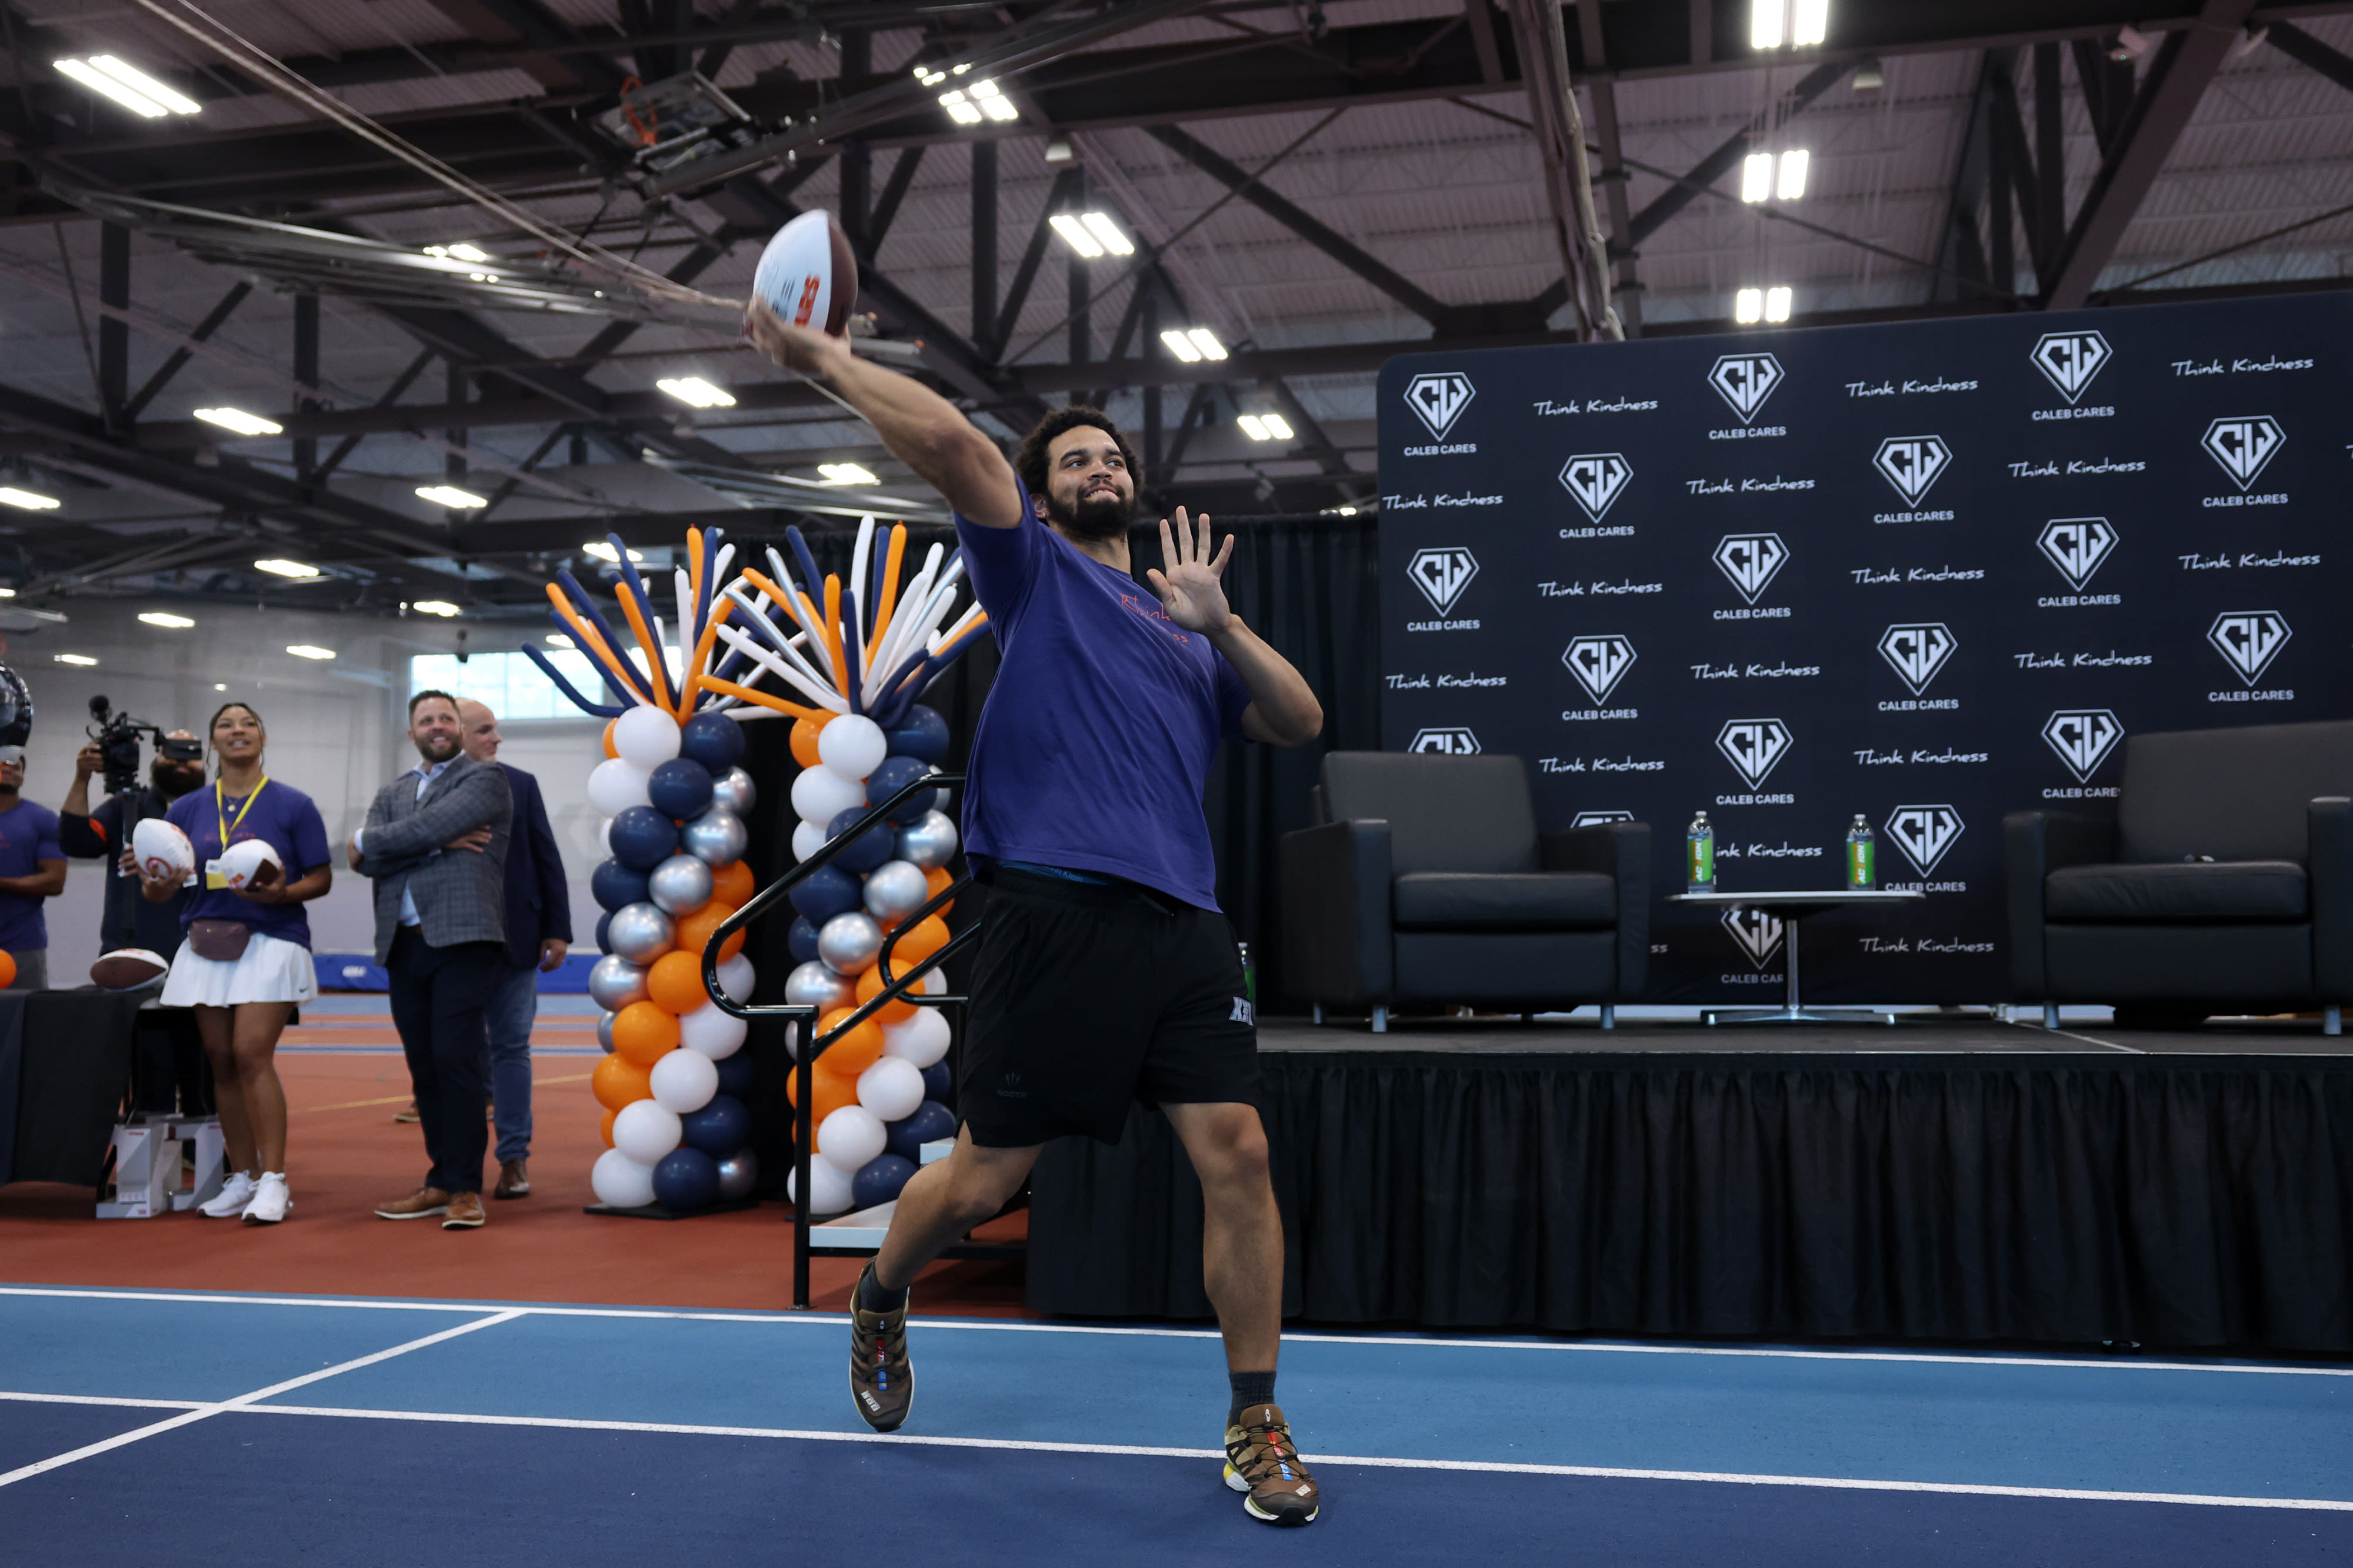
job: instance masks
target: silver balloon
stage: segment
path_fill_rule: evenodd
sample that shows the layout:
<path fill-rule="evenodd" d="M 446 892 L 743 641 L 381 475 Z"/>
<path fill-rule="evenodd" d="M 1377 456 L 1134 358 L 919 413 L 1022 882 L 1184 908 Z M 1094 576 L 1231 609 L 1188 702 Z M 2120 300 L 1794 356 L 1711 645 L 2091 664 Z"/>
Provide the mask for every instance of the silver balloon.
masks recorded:
<path fill-rule="evenodd" d="M 831 968 L 845 974 L 861 971 L 872 963 L 881 945 L 884 934 L 878 921 L 867 915 L 854 911 L 834 916 L 819 929 L 818 942 L 819 958 Z"/>
<path fill-rule="evenodd" d="M 955 852 L 958 843 L 957 829 L 953 820 L 940 811 L 933 810 L 897 832 L 898 858 L 925 869 L 945 866 Z"/>
<path fill-rule="evenodd" d="M 830 968 L 822 961 L 813 960 L 795 967 L 786 981 L 785 999 L 787 1005 L 815 1005 L 822 1012 L 854 1005 L 856 985 L 850 979 Z"/>
<path fill-rule="evenodd" d="M 616 954 L 606 954 L 591 969 L 587 984 L 591 998 L 607 1013 L 616 1013 L 633 1003 L 647 998 L 646 969 Z"/>
<path fill-rule="evenodd" d="M 675 946 L 675 927 L 670 916 L 651 901 L 639 901 L 627 905 L 613 913 L 607 935 L 612 953 L 635 965 L 648 965 Z"/>
<path fill-rule="evenodd" d="M 617 1014 L 606 1013 L 599 1017 L 596 1027 L 597 1037 L 602 1049 L 609 1055 L 616 1048 L 613 1037 L 613 1030 Z"/>
<path fill-rule="evenodd" d="M 748 843 L 748 834 L 742 818 L 730 810 L 715 805 L 685 824 L 681 831 L 681 844 L 686 853 L 714 868 L 724 867 L 741 858 Z"/>
<path fill-rule="evenodd" d="M 714 780 L 712 802 L 714 806 L 727 811 L 741 818 L 747 817 L 757 799 L 757 788 L 751 774 L 739 764 Z"/>
<path fill-rule="evenodd" d="M 711 866 L 689 854 L 673 855 L 658 865 L 648 877 L 650 900 L 672 915 L 688 915 L 702 908 L 712 898 L 714 883 Z"/>
<path fill-rule="evenodd" d="M 868 875 L 863 890 L 864 908 L 879 921 L 894 924 L 904 920 L 930 898 L 930 888 L 923 870 L 910 862 L 896 860 L 882 864 Z"/>
<path fill-rule="evenodd" d="M 718 1166 L 720 1197 L 731 1201 L 749 1196 L 758 1179 L 758 1163 L 755 1152 L 747 1147 L 720 1161 Z"/>

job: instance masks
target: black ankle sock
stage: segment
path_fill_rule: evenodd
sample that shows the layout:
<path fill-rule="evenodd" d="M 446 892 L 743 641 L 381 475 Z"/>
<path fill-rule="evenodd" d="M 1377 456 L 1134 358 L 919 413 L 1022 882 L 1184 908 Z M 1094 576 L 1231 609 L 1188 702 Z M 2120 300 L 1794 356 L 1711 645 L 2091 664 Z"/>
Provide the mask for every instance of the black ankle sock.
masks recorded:
<path fill-rule="evenodd" d="M 1229 1426 L 1234 1425 L 1242 1412 L 1252 1406 L 1272 1403 L 1277 1373 L 1270 1370 L 1262 1372 L 1229 1372 L 1231 1400 L 1229 1415 Z"/>
<path fill-rule="evenodd" d="M 858 1290 L 858 1306 L 870 1312 L 887 1312 L 898 1310 L 907 1303 L 908 1289 L 891 1290 L 881 1286 L 873 1269 L 870 1267 L 861 1276 Z"/>

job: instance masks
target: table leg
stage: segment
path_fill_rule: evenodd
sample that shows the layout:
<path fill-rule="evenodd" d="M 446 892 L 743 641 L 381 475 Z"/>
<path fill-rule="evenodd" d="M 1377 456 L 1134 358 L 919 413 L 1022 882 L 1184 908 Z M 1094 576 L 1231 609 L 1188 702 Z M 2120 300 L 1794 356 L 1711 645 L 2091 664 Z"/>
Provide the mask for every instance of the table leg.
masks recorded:
<path fill-rule="evenodd" d="M 1801 917 L 1792 916 L 1784 921 L 1785 950 L 1785 1012 L 1793 1018 L 1800 1014 L 1800 996 L 1799 940 Z"/>
<path fill-rule="evenodd" d="M 1808 1010 L 1800 1001 L 1799 930 L 1803 915 L 1784 916 L 1785 1003 L 1781 1008 L 1704 1010 L 1703 1016 L 1705 1024 L 1874 1022 L 1894 1025 L 1894 1015 L 1870 1009 L 1839 1008 Z"/>

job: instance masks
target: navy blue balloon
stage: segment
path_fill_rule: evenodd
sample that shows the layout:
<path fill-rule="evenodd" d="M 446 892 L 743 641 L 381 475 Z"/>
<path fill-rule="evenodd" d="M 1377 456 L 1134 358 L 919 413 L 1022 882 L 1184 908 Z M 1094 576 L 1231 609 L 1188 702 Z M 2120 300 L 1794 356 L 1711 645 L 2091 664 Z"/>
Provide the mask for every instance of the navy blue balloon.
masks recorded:
<path fill-rule="evenodd" d="M 607 911 L 599 917 L 595 935 L 595 944 L 600 953 L 610 953 L 609 928 L 613 916 L 613 911 Z"/>
<path fill-rule="evenodd" d="M 752 1121 L 749 1111 L 740 1100 L 723 1093 L 717 1095 L 702 1108 L 681 1117 L 683 1144 L 707 1152 L 715 1158 L 723 1158 L 744 1145 L 751 1135 Z"/>
<path fill-rule="evenodd" d="M 748 1097 L 756 1079 L 757 1074 L 751 1051 L 740 1050 L 718 1061 L 719 1081 L 718 1094 L 731 1098 L 740 1102 Z"/>
<path fill-rule="evenodd" d="M 631 903 L 648 900 L 649 895 L 648 877 L 644 869 L 633 869 L 614 859 L 607 859 L 597 866 L 592 873 L 591 890 L 595 901 L 605 910 L 613 911 Z"/>
<path fill-rule="evenodd" d="M 879 821 L 839 851 L 830 864 L 858 876 L 870 872 L 895 856 L 895 835 L 887 822 Z M 871 807 L 854 807 L 837 815 L 828 825 L 828 839 L 839 837 L 868 814 Z"/>
<path fill-rule="evenodd" d="M 787 942 L 789 952 L 797 964 L 810 962 L 818 958 L 818 927 L 809 919 L 803 917 L 795 920 L 788 931 Z"/>
<path fill-rule="evenodd" d="M 893 1154 L 883 1153 L 859 1169 L 852 1178 L 852 1207 L 861 1210 L 895 1200 L 916 1172 L 916 1166 L 911 1162 Z"/>
<path fill-rule="evenodd" d="M 898 1121 L 886 1124 L 886 1151 L 920 1164 L 922 1144 L 953 1137 L 957 1130 L 954 1113 L 936 1102 L 926 1100 L 914 1113 Z"/>
<path fill-rule="evenodd" d="M 941 1102 L 944 1106 L 952 1089 L 952 1078 L 946 1062 L 943 1060 L 923 1070 L 926 1100 Z"/>
<path fill-rule="evenodd" d="M 681 727 L 681 755 L 699 763 L 714 776 L 723 773 L 740 760 L 745 749 L 745 737 L 739 722 L 729 714 L 707 711 L 695 714 Z"/>
<path fill-rule="evenodd" d="M 679 838 L 678 826 L 669 815 L 650 805 L 629 806 L 615 817 L 607 838 L 614 858 L 623 867 L 640 873 L 649 872 L 678 851 Z"/>
<path fill-rule="evenodd" d="M 670 759 L 657 765 L 648 776 L 648 795 L 653 808 L 670 818 L 683 819 L 697 816 L 709 807 L 712 795 L 712 774 L 702 763 L 681 756 Z"/>
<path fill-rule="evenodd" d="M 860 880 L 832 864 L 818 868 L 790 890 L 789 902 L 814 925 L 820 926 L 834 916 L 862 907 L 862 891 Z M 813 946 L 810 956 L 816 956 Z"/>
<path fill-rule="evenodd" d="M 943 762 L 949 749 L 951 737 L 947 722 L 938 712 L 920 703 L 912 706 L 897 726 L 885 731 L 890 756 L 912 756 L 930 764 Z"/>
<path fill-rule="evenodd" d="M 867 781 L 867 802 L 870 809 L 879 805 L 900 790 L 921 780 L 929 771 L 926 763 L 912 756 L 890 756 L 879 766 Z M 936 789 L 918 792 L 890 813 L 888 820 L 906 826 L 934 808 L 942 793 Z"/>
<path fill-rule="evenodd" d="M 706 1206 L 717 1198 L 720 1190 L 717 1160 L 699 1148 L 682 1147 L 665 1156 L 655 1167 L 652 1181 L 655 1201 L 671 1209 L 688 1210 Z"/>

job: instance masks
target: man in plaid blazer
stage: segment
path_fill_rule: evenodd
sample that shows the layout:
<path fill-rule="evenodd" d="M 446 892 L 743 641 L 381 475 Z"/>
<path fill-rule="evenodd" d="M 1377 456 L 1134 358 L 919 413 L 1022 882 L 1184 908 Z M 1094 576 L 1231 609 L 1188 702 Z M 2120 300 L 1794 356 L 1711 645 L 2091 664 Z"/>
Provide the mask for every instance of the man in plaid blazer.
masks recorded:
<path fill-rule="evenodd" d="M 421 763 L 381 790 L 349 848 L 352 868 L 375 880 L 376 956 L 388 973 L 392 1012 L 406 1054 L 430 1166 L 420 1188 L 374 1211 L 386 1220 L 440 1216 L 444 1229 L 478 1228 L 485 1220 L 480 1193 L 487 1141 L 484 1123 L 486 1011 L 504 955 L 504 870 L 512 811 L 512 795 L 502 772 L 463 755 L 457 701 L 445 692 L 427 690 L 410 700 L 408 734 Z"/>

